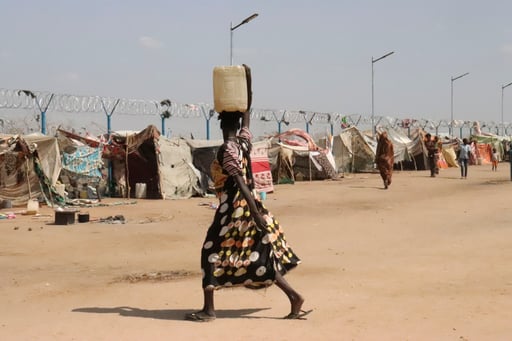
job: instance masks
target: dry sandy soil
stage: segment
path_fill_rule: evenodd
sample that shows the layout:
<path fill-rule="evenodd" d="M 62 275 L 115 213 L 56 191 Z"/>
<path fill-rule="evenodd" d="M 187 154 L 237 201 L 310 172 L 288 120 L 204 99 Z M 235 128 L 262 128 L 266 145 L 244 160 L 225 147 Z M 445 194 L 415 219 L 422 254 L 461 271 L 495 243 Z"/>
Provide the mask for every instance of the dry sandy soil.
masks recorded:
<path fill-rule="evenodd" d="M 290 308 L 286 298 L 275 285 L 265 290 L 227 289 L 216 292 L 217 320 L 209 323 L 186 322 L 183 315 L 202 307 L 199 261 L 201 243 L 215 211 L 206 205 L 216 199 L 196 198 L 170 201 L 139 200 L 131 204 L 114 199 L 105 200 L 110 206 L 81 209 L 89 212 L 92 220 L 117 215 L 125 216 L 127 224 L 112 224 L 96 221 L 65 226 L 54 224 L 54 211 L 42 206 L 39 217 L 20 215 L 11 220 L 0 220 L 0 340 L 367 340 L 512 340 L 512 223 L 510 166 L 502 162 L 497 173 L 488 166 L 470 166 L 468 180 L 460 180 L 458 169 L 441 170 L 440 177 L 430 178 L 427 172 L 396 172 L 390 190 L 384 190 L 378 174 L 355 174 L 336 181 L 308 182 L 277 186 L 264 202 L 285 228 L 288 240 L 303 262 L 287 276 L 288 281 L 306 298 L 304 309 L 315 309 L 306 320 L 282 320 Z"/>

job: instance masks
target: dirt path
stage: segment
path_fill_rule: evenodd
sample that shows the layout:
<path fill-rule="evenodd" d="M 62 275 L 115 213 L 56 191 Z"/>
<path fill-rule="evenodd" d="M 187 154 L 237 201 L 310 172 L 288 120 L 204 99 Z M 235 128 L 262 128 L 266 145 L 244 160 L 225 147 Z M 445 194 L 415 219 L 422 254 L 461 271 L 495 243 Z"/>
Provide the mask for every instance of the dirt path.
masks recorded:
<path fill-rule="evenodd" d="M 290 311 L 287 300 L 276 286 L 259 292 L 241 289 L 223 290 L 216 293 L 217 320 L 212 323 L 199 324 L 182 320 L 184 314 L 202 306 L 199 260 L 200 245 L 214 212 L 206 204 L 215 199 L 194 198 L 189 200 L 165 201 L 137 200 L 136 204 L 83 209 L 94 219 L 120 214 L 126 218 L 126 224 L 87 223 L 64 226 L 53 225 L 53 210 L 41 208 L 42 217 L 20 216 L 12 220 L 0 220 L 0 296 L 3 300 L 0 315 L 0 340 L 7 340 L 299 340 L 508 340 L 512 334 L 510 315 L 512 308 L 512 211 L 509 204 L 512 187 L 509 164 L 500 164 L 499 172 L 490 172 L 490 166 L 471 166 L 468 180 L 461 180 L 457 169 L 442 170 L 438 178 L 431 179 L 426 172 L 396 172 L 390 190 L 383 190 L 378 174 L 356 174 L 338 181 L 308 182 L 277 186 L 275 193 L 269 194 L 265 203 L 284 226 L 287 238 L 304 263 L 286 277 L 306 298 L 305 308 L 314 309 L 307 321 L 287 321 L 280 319 Z M 108 198 L 107 203 L 120 202 Z"/>

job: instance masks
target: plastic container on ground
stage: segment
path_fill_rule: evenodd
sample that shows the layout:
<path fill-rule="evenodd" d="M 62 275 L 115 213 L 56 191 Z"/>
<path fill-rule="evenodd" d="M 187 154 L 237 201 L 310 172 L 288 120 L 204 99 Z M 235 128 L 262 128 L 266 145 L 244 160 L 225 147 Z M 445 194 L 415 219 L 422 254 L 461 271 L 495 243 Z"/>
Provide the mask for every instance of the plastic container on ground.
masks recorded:
<path fill-rule="evenodd" d="M 213 83 L 214 107 L 215 111 L 219 113 L 224 111 L 229 112 L 245 112 L 248 108 L 248 95 L 246 71 L 244 67 L 240 65 L 233 66 L 218 66 L 214 68 L 213 75 Z"/>
<path fill-rule="evenodd" d="M 141 198 L 146 198 L 146 196 L 147 188 L 146 183 L 136 183 L 135 193 L 135 197 L 140 199 Z"/>
<path fill-rule="evenodd" d="M 30 215 L 34 215 L 38 213 L 39 211 L 39 203 L 37 199 L 29 199 L 27 203 L 27 207 L 26 214 Z"/>

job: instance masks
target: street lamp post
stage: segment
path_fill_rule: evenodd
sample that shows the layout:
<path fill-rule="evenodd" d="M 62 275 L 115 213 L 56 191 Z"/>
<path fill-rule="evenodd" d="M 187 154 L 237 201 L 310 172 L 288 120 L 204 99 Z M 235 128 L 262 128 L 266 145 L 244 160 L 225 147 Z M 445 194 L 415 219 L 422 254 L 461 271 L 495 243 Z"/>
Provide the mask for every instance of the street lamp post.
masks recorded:
<path fill-rule="evenodd" d="M 245 24 L 246 24 L 257 17 L 259 14 L 257 13 L 255 13 L 245 19 L 237 25 L 236 26 L 232 26 L 232 21 L 230 24 L 230 65 L 233 65 L 233 31 L 239 27 Z"/>
<path fill-rule="evenodd" d="M 372 70 L 372 94 L 371 92 L 372 98 L 372 111 L 371 118 L 372 132 L 372 136 L 375 136 L 374 114 L 374 63 L 391 55 L 395 52 L 393 51 L 392 51 L 376 59 L 375 60 L 372 56 L 371 62 Z"/>
<path fill-rule="evenodd" d="M 452 136 L 453 134 L 453 119 L 454 121 L 453 114 L 453 82 L 456 80 L 468 75 L 470 73 L 468 72 L 465 73 L 456 77 L 452 77 L 451 80 L 451 117 L 450 124 L 449 135 Z"/>
<path fill-rule="evenodd" d="M 501 120 L 502 132 L 502 136 L 505 136 L 504 119 L 504 89 L 511 85 L 512 85 L 512 82 L 502 86 L 501 89 Z"/>

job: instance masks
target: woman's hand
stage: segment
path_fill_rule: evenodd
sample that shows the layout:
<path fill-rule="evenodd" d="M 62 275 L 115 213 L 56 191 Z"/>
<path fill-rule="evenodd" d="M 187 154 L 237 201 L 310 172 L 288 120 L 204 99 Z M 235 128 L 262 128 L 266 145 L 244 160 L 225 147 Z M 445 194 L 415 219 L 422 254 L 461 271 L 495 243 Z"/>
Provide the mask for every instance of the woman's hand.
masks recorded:
<path fill-rule="evenodd" d="M 267 225 L 267 222 L 263 215 L 258 212 L 254 213 L 251 212 L 253 218 L 258 228 L 262 230 L 266 229 Z"/>

